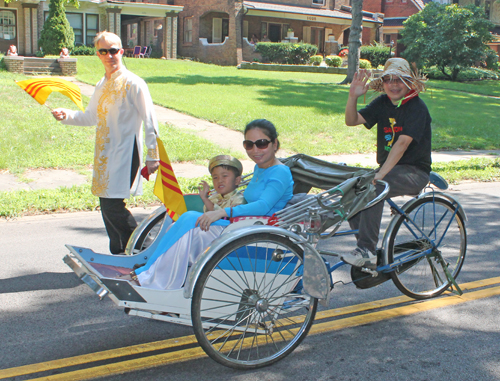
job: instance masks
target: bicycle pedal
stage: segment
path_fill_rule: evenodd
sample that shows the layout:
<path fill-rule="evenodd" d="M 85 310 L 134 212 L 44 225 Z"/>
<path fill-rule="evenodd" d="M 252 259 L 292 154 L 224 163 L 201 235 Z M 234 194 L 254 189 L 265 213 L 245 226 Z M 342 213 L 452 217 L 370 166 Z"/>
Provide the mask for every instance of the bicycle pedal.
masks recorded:
<path fill-rule="evenodd" d="M 363 267 L 362 266 L 361 271 L 369 274 L 373 277 L 377 277 L 378 276 L 378 272 L 375 270 L 370 269 L 365 267 Z"/>

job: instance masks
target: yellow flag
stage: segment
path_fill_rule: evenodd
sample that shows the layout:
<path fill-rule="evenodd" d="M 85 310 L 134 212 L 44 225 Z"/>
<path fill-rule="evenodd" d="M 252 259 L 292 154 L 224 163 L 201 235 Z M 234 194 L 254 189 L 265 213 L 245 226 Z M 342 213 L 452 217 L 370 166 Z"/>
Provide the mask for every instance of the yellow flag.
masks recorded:
<path fill-rule="evenodd" d="M 39 78 L 35 79 L 27 80 L 15 82 L 39 103 L 43 105 L 52 92 L 59 92 L 68 97 L 83 111 L 84 111 L 80 89 L 77 85 L 69 81 L 57 78 Z"/>
<path fill-rule="evenodd" d="M 161 139 L 157 138 L 160 160 L 160 165 L 156 179 L 154 190 L 154 194 L 160 199 L 167 209 L 167 213 L 175 222 L 181 214 L 187 211 L 187 209 L 183 195 L 174 173 L 173 169 Z"/>

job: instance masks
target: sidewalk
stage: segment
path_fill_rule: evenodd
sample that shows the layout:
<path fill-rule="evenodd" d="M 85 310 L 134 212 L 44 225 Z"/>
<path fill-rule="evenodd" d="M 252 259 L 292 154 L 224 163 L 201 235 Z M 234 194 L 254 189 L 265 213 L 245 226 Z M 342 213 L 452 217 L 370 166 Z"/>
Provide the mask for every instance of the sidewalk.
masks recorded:
<path fill-rule="evenodd" d="M 245 153 L 242 146 L 243 134 L 237 131 L 163 107 L 155 105 L 155 110 L 159 123 L 169 123 L 179 128 L 189 130 L 202 137 L 219 145 L 225 150 L 233 150 Z M 75 185 L 82 185 L 88 183 L 88 177 L 70 170 L 63 170 L 47 169 L 28 171 L 22 176 L 30 182 L 24 182 L 16 176 L 8 173 L 0 173 L 0 191 L 5 191 L 25 189 L 51 189 L 63 186 L 69 187 Z M 477 157 L 491 157 L 500 155 L 500 150 L 491 151 L 470 151 L 432 152 L 433 162 L 446 162 Z M 369 154 L 337 155 L 323 156 L 319 157 L 326 161 L 343 163 L 360 166 L 372 166 L 376 165 L 375 153 Z M 188 163 L 172 163 L 173 167 L 177 177 L 193 178 L 208 175 L 207 167 Z M 63 77 L 73 82 L 79 86 L 83 95 L 89 96 L 93 95 L 94 87 L 78 81 L 72 77 Z M 254 164 L 251 160 L 242 160 L 245 173 L 253 170 Z M 280 157 L 290 156 L 287 152 L 280 150 L 278 153 Z"/>

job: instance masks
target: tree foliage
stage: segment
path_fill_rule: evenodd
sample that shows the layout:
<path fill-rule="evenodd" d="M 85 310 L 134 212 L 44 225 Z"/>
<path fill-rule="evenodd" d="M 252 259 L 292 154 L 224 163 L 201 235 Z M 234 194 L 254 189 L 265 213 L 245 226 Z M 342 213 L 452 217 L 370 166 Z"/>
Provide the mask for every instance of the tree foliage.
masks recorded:
<path fill-rule="evenodd" d="M 49 14 L 47 19 L 44 24 L 38 43 L 44 54 L 49 54 L 56 55 L 60 53 L 61 49 L 65 47 L 72 51 L 74 44 L 74 33 L 67 19 L 64 6 L 65 0 L 50 0 L 49 7 Z"/>
<path fill-rule="evenodd" d="M 447 78 L 455 81 L 461 69 L 470 67 L 486 58 L 489 47 L 485 44 L 491 40 L 491 35 L 489 31 L 494 25 L 487 20 L 482 9 L 473 5 L 461 7 L 455 4 L 447 5 L 431 2 L 422 11 L 409 17 L 404 23 L 404 28 L 401 33 L 402 37 L 401 41 L 406 48 L 402 55 L 410 62 L 415 62 L 419 68 L 437 66 Z"/>

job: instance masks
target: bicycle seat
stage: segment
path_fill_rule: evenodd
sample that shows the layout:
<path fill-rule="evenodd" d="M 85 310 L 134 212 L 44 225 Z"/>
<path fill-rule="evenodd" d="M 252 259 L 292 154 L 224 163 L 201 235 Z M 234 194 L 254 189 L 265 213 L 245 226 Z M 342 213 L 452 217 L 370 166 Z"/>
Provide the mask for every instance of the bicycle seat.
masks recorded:
<path fill-rule="evenodd" d="M 442 190 L 444 190 L 448 189 L 448 184 L 446 180 L 441 176 L 435 172 L 431 171 L 429 175 L 429 180 L 431 184 Z"/>

